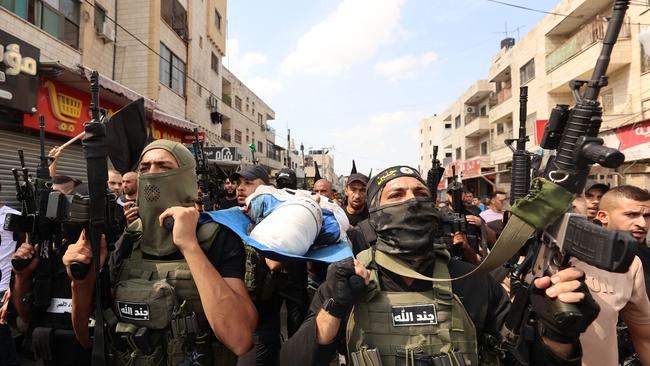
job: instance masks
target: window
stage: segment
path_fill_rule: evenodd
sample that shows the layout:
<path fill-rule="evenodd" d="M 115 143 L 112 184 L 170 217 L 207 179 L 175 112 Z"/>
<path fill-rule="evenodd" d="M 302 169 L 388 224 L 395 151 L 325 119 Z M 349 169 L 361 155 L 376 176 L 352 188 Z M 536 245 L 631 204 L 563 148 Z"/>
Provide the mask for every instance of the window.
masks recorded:
<path fill-rule="evenodd" d="M 488 143 L 489 142 L 485 141 L 480 144 L 480 154 L 483 155 L 487 155 L 488 153 Z"/>
<path fill-rule="evenodd" d="M 480 107 L 480 112 L 479 112 L 481 117 L 483 117 L 487 116 L 487 107 L 488 106 L 484 105 Z"/>
<path fill-rule="evenodd" d="M 215 26 L 220 33 L 221 31 L 221 26 L 222 18 L 219 12 L 215 8 Z"/>
<path fill-rule="evenodd" d="M 248 144 L 250 140 L 249 135 L 246 135 L 246 143 Z"/>
<path fill-rule="evenodd" d="M 211 68 L 214 72 L 218 74 L 219 72 L 219 59 L 217 55 L 213 52 L 212 51 L 211 58 Z"/>
<path fill-rule="evenodd" d="M 258 113 L 258 123 L 260 126 L 263 125 L 264 121 L 263 120 L 263 115 L 260 113 Z"/>
<path fill-rule="evenodd" d="M 420 145 L 421 149 L 423 147 L 423 143 L 421 141 Z"/>
<path fill-rule="evenodd" d="M 237 96 L 235 96 L 235 106 L 240 112 L 242 109 L 242 99 Z"/>
<path fill-rule="evenodd" d="M 461 117 L 460 115 L 455 117 L 455 122 L 454 120 L 455 128 L 457 129 L 461 127 Z"/>
<path fill-rule="evenodd" d="M 240 144 L 242 143 L 242 132 L 238 130 L 235 129 L 234 134 L 234 142 Z"/>
<path fill-rule="evenodd" d="M 451 129 L 452 127 L 451 123 L 445 123 L 445 124 L 444 128 L 447 129 Z"/>
<path fill-rule="evenodd" d="M 187 15 L 185 10 L 178 0 L 161 0 L 161 16 L 164 21 L 172 28 L 177 35 L 187 42 L 188 39 Z"/>
<path fill-rule="evenodd" d="M 504 133 L 504 127 L 503 123 L 497 123 L 496 130 L 497 135 L 500 135 Z"/>
<path fill-rule="evenodd" d="M 429 140 L 429 146 L 432 146 L 432 140 Z"/>
<path fill-rule="evenodd" d="M 94 8 L 95 9 L 94 14 L 95 12 L 94 21 L 94 25 L 96 32 L 96 33 L 101 34 L 103 33 L 104 24 L 106 19 L 106 11 L 96 4 Z"/>
<path fill-rule="evenodd" d="M 258 153 L 263 154 L 263 143 L 260 141 L 257 142 L 258 149 L 257 147 Z"/>
<path fill-rule="evenodd" d="M 431 126 L 430 127 L 429 125 L 428 130 L 431 131 Z"/>
<path fill-rule="evenodd" d="M 160 65 L 159 76 L 160 82 L 171 89 L 176 93 L 182 96 L 184 96 L 186 66 L 184 62 L 174 54 L 161 42 L 160 49 Z"/>
<path fill-rule="evenodd" d="M 26 20 L 75 49 L 79 48 L 80 2 L 73 0 L 0 0 L 0 5 L 13 12 L 18 16 Z"/>
<path fill-rule="evenodd" d="M 452 153 L 447 152 L 446 154 L 445 152 L 445 158 L 450 158 L 452 157 Z"/>
<path fill-rule="evenodd" d="M 646 55 L 646 53 L 642 45 L 641 47 L 642 49 L 640 53 L 641 59 L 641 73 L 644 73 L 650 71 L 650 57 Z"/>
<path fill-rule="evenodd" d="M 420 128 L 420 134 L 424 133 L 423 132 L 422 128 L 421 130 Z"/>
<path fill-rule="evenodd" d="M 455 151 L 456 155 L 456 160 L 460 160 L 462 155 L 462 152 L 461 147 L 457 147 Z"/>
<path fill-rule="evenodd" d="M 535 69 L 534 58 L 533 58 L 520 68 L 520 77 L 521 85 L 523 85 L 535 78 Z"/>

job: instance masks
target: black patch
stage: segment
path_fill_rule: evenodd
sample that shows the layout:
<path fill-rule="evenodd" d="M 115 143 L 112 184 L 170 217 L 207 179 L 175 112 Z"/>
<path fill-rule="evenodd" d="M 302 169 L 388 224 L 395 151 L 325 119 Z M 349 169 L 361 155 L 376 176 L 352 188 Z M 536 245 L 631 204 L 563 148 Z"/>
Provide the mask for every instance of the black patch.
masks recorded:
<path fill-rule="evenodd" d="M 433 325 L 438 323 L 435 304 L 424 304 L 420 305 L 397 305 L 391 307 L 392 315 L 392 320 L 393 326 L 416 326 Z"/>
<path fill-rule="evenodd" d="M 150 319 L 149 308 L 148 304 L 140 303 L 133 303 L 117 301 L 117 305 L 120 317 L 127 319 L 135 320 L 139 320 L 141 321 Z"/>

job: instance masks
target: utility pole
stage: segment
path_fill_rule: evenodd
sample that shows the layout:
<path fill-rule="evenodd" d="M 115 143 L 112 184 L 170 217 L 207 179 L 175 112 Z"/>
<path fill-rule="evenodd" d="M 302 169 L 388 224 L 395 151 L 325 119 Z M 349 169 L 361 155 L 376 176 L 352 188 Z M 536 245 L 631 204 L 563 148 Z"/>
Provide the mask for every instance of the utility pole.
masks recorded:
<path fill-rule="evenodd" d="M 291 148 L 291 144 L 290 129 L 287 129 L 287 164 L 290 169 L 292 168 L 291 157 L 291 153 L 292 149 Z"/>

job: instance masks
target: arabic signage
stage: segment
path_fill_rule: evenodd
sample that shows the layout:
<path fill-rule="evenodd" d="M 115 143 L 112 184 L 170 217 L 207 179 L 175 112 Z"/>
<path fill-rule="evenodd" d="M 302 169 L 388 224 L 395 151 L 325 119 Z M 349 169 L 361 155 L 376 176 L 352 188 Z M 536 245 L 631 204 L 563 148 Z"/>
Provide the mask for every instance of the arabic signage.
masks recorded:
<path fill-rule="evenodd" d="M 480 162 L 480 158 L 475 158 L 477 159 L 474 159 L 463 162 L 462 178 L 465 179 L 472 178 L 480 176 L 481 172 Z"/>
<path fill-rule="evenodd" d="M 35 113 L 37 106 L 36 106 L 38 82 L 37 71 L 40 54 L 39 49 L 1 30 L 0 31 L 0 105 L 15 109 L 27 113 Z"/>
<path fill-rule="evenodd" d="M 210 160 L 224 161 L 233 162 L 239 162 L 241 156 L 237 152 L 237 147 L 204 147 L 204 153 L 206 158 Z"/>
<path fill-rule="evenodd" d="M 147 131 L 147 135 L 152 137 L 154 140 L 163 139 L 169 140 L 180 143 L 183 142 L 184 132 L 176 130 L 166 125 L 152 121 L 148 124 Z"/>
<path fill-rule="evenodd" d="M 646 159 L 650 159 L 650 120 L 640 122 L 621 127 L 611 131 L 604 132 L 601 136 L 604 140 L 606 146 L 616 148 L 625 154 L 625 160 L 628 161 Z"/>
<path fill-rule="evenodd" d="M 75 136 L 84 131 L 84 124 L 91 119 L 90 108 L 90 93 L 84 92 L 53 80 L 43 78 L 41 83 L 38 87 L 37 109 L 37 113 L 31 115 L 25 114 L 23 120 L 25 127 L 39 129 L 39 115 L 45 116 L 45 130 L 49 133 L 71 137 Z M 100 100 L 100 107 L 107 110 L 107 116 L 111 115 L 120 108 L 113 104 Z"/>

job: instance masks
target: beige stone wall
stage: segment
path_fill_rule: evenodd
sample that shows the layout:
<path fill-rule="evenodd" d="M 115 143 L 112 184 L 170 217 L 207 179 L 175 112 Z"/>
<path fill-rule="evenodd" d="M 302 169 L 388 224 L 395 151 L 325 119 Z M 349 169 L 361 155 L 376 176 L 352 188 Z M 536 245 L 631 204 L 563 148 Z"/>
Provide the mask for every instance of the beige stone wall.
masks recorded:
<path fill-rule="evenodd" d="M 482 166 L 504 167 L 511 159 L 512 154 L 503 143 L 504 139 L 517 135 L 519 124 L 519 89 L 522 84 L 520 69 L 533 58 L 535 65 L 535 77 L 524 84 L 528 87 L 527 113 L 529 142 L 528 149 L 537 149 L 534 143 L 533 120 L 547 120 L 552 109 L 558 103 L 574 105 L 575 101 L 567 85 L 572 79 L 589 79 L 602 46 L 602 41 L 596 39 L 591 43 L 583 43 L 575 50 L 568 45 L 570 39 L 578 39 L 576 35 L 590 26 L 598 27 L 597 22 L 604 16 L 611 14 L 611 1 L 599 0 L 563 0 L 552 12 L 573 15 L 569 18 L 547 15 L 512 47 L 499 50 L 489 64 L 487 80 L 493 82 L 504 75 L 505 71 L 509 69 L 511 85 L 511 97 L 491 107 L 489 111 L 490 130 L 487 136 L 482 135 L 477 139 L 464 138 L 464 129 L 455 129 L 443 139 L 443 144 L 455 154 L 456 147 L 466 148 L 475 142 L 490 141 L 490 156 Z M 648 26 L 638 24 L 650 24 L 650 14 L 644 6 L 631 6 L 627 14 L 629 25 L 625 25 L 614 50 L 608 71 L 609 85 L 601 90 L 601 102 L 604 108 L 602 131 L 618 127 L 650 118 L 650 94 L 650 72 L 643 73 L 641 68 L 642 50 L 637 37 L 639 32 Z M 468 95 L 466 91 L 441 114 L 442 118 L 450 118 L 453 125 L 456 116 L 463 113 L 462 104 Z M 561 55 L 558 62 L 549 57 L 555 51 L 568 53 Z M 507 187 L 508 176 L 497 182 L 498 187 Z M 497 124 L 503 124 L 504 134 L 497 134 Z M 557 65 L 547 71 L 547 58 L 552 65 Z M 420 160 L 425 152 L 420 151 Z"/>
<path fill-rule="evenodd" d="M 110 19 L 115 19 L 115 0 L 98 0 L 90 2 L 96 5 L 95 6 L 84 1 L 80 2 L 80 50 L 82 54 L 82 64 L 87 67 L 98 71 L 109 78 L 113 78 L 113 63 L 114 41 L 106 40 L 98 36 L 94 26 L 95 18 L 95 7 L 97 6 L 106 11 L 106 15 L 105 22 L 114 24 Z"/>
<path fill-rule="evenodd" d="M 69 46 L 35 26 L 3 8 L 4 7 L 0 7 L 0 29 L 19 38 L 32 45 L 40 49 L 40 62 L 50 62 L 57 61 L 63 65 L 72 68 L 81 63 L 81 52 Z"/>
<path fill-rule="evenodd" d="M 151 13 L 149 0 L 142 1 L 118 1 L 117 21 L 121 26 L 116 28 L 116 49 L 115 80 L 135 91 L 151 99 L 157 99 L 157 95 L 153 95 L 150 91 L 150 75 L 148 71 L 151 66 L 152 52 L 140 42 L 126 32 L 125 29 L 146 44 L 150 43 L 149 38 L 152 33 L 149 25 L 160 17 L 159 11 L 154 17 Z M 158 64 L 155 64 L 156 83 L 158 79 Z M 159 53 L 159 46 L 155 46 L 154 50 Z"/>

